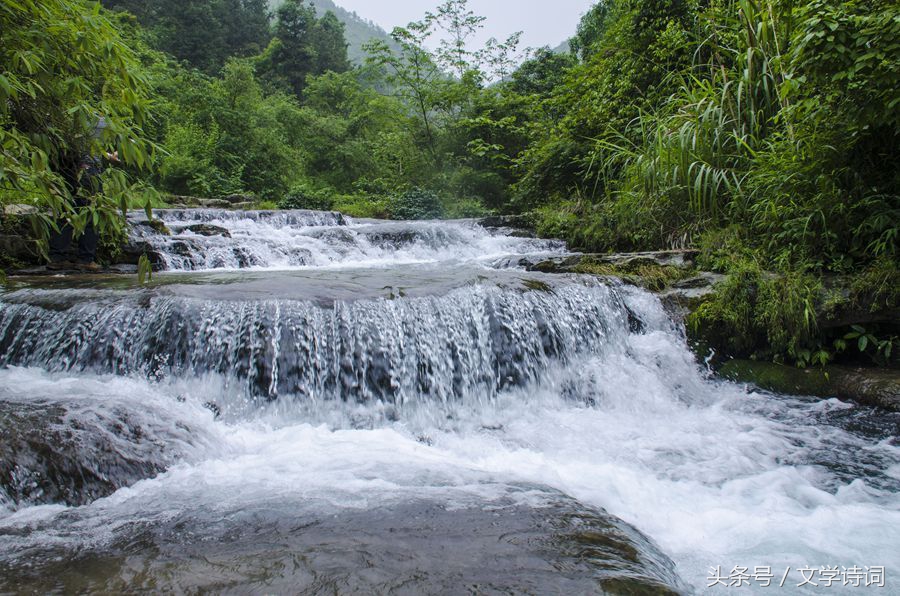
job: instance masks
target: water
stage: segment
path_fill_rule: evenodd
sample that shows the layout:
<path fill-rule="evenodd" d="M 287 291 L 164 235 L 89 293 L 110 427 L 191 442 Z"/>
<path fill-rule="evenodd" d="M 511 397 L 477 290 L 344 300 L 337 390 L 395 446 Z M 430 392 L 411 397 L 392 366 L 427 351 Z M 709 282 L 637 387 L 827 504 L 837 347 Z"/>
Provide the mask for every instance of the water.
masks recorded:
<path fill-rule="evenodd" d="M 136 223 L 137 237 L 164 269 L 187 271 L 218 269 L 278 269 L 310 267 L 396 267 L 411 264 L 471 260 L 485 262 L 513 254 L 560 254 L 565 250 L 561 242 L 514 237 L 504 233 L 490 233 L 472 222 L 420 222 L 412 223 L 369 220 L 355 221 L 336 213 L 303 211 L 263 212 L 233 212 L 221 210 L 160 210 L 155 216 L 166 224 L 172 235 L 162 235 L 140 224 L 146 220 L 141 212 L 130 217 Z M 207 236 L 196 233 L 197 226 L 203 224 L 227 230 L 229 237 L 213 233 Z"/>
<path fill-rule="evenodd" d="M 469 222 L 390 224 L 341 220 L 329 214 L 252 215 L 246 220 L 208 210 L 190 217 L 229 229 L 232 236 L 197 239 L 255 258 L 197 272 L 197 256 L 182 262 L 167 252 L 172 238 L 153 239 L 172 271 L 157 275 L 150 287 L 136 288 L 132 278 L 28 280 L 9 287 L 0 299 L 0 446 L 4 454 L 0 498 L 0 591 L 164 591 L 477 593 L 704 592 L 711 568 L 770 566 L 777 581 L 789 565 L 788 592 L 815 593 L 823 588 L 797 587 L 799 566 L 885 566 L 888 590 L 896 589 L 900 536 L 900 416 L 843 402 L 774 395 L 712 379 L 686 348 L 682 332 L 653 296 L 637 289 L 575 276 L 547 276 L 501 267 L 522 254 L 563 252 L 558 245 L 482 230 Z M 290 253 L 290 246 L 305 246 L 313 257 L 303 266 L 270 256 Z M 317 245 L 325 232 L 347 230 L 346 247 Z M 364 239 L 387 227 L 405 232 L 380 246 Z M 184 214 L 169 213 L 170 228 L 185 224 Z"/>

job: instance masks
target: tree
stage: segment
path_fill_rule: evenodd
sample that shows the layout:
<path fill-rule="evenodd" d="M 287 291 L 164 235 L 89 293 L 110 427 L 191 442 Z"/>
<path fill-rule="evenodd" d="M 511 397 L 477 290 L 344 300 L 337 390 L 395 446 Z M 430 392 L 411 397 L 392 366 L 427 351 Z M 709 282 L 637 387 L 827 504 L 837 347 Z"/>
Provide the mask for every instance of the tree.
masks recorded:
<path fill-rule="evenodd" d="M 606 32 L 613 0 L 600 0 L 581 18 L 575 35 L 570 41 L 571 52 L 584 62 L 589 59 Z"/>
<path fill-rule="evenodd" d="M 549 97 L 552 92 L 564 84 L 566 75 L 569 69 L 575 65 L 575 61 L 571 54 L 560 54 L 554 52 L 547 47 L 536 49 L 530 59 L 525 62 L 512 74 L 509 84 L 509 89 L 521 95 L 535 95 L 542 98 Z"/>
<path fill-rule="evenodd" d="M 320 74 L 328 72 L 341 73 L 350 69 L 350 63 L 348 57 L 348 46 L 345 36 L 345 25 L 331 11 L 327 11 L 323 17 L 317 22 L 313 33 L 314 37 L 313 44 L 316 49 L 317 59 L 314 74 Z"/>
<path fill-rule="evenodd" d="M 344 27 L 331 12 L 327 12 L 322 19 L 317 19 L 315 8 L 298 0 L 286 0 L 278 9 L 274 32 L 275 36 L 260 60 L 260 70 L 267 77 L 282 87 L 290 90 L 299 97 L 305 88 L 307 76 L 320 74 L 327 71 L 342 72 L 350 68 L 347 56 L 347 44 L 344 38 Z"/>
<path fill-rule="evenodd" d="M 105 175 L 105 195 L 95 198 L 87 210 L 75 212 L 70 192 L 61 175 L 72 155 L 95 154 L 116 149 L 124 165 L 139 169 L 150 168 L 155 148 L 142 129 L 148 119 L 148 83 L 134 54 L 122 40 L 113 23 L 97 4 L 73 0 L 17 0 L 0 2 L 0 163 L 0 187 L 5 194 L 35 199 L 52 213 L 40 231 L 45 234 L 56 218 L 65 218 L 74 224 L 76 231 L 83 229 L 88 217 L 92 218 L 102 233 L 121 227 L 122 221 L 116 212 L 127 208 L 130 202 L 142 198 L 138 187 L 129 185 L 122 171 L 110 168 Z M 109 125 L 102 137 L 96 138 L 91 134 L 102 115 Z"/>
<path fill-rule="evenodd" d="M 435 13 L 427 12 L 424 22 L 429 28 L 435 27 L 445 32 L 448 36 L 440 41 L 439 48 L 436 53 L 436 59 L 438 63 L 450 72 L 454 73 L 459 79 L 463 79 L 467 71 L 473 69 L 472 59 L 477 56 L 467 48 L 471 39 L 484 25 L 485 17 L 476 15 L 473 11 L 468 9 L 468 0 L 446 0 L 437 9 Z"/>
<path fill-rule="evenodd" d="M 102 0 L 107 8 L 132 12 L 152 34 L 157 48 L 172 55 L 209 74 L 218 73 L 229 57 L 244 57 L 260 53 L 266 46 L 270 38 L 268 6 L 265 0 L 123 0 Z"/>
<path fill-rule="evenodd" d="M 431 23 L 427 20 L 410 23 L 406 28 L 396 27 L 390 35 L 400 49 L 397 53 L 384 41 L 374 40 L 364 47 L 369 54 L 368 63 L 375 67 L 385 69 L 389 85 L 397 96 L 417 114 L 424 133 L 424 144 L 426 149 L 435 160 L 438 156 L 436 144 L 435 111 L 450 82 L 424 44 L 433 34 Z"/>

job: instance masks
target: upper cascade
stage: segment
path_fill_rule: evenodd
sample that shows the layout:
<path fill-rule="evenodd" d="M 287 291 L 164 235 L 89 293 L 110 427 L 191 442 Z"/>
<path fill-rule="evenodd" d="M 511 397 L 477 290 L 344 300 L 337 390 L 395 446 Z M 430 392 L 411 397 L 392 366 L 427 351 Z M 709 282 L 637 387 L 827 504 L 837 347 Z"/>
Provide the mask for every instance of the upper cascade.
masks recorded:
<path fill-rule="evenodd" d="M 169 271 L 195 271 L 225 269 L 286 269 L 306 267 L 385 266 L 448 261 L 494 260 L 514 254 L 562 254 L 565 250 L 564 242 L 515 237 L 510 230 L 488 230 L 471 221 L 393 222 L 374 220 L 353 220 L 335 212 L 295 211 L 231 211 L 211 209 L 156 210 L 153 217 L 166 225 L 165 229 L 148 221 L 142 213 L 131 213 L 132 230 L 130 251 L 147 254 L 161 269 Z"/>

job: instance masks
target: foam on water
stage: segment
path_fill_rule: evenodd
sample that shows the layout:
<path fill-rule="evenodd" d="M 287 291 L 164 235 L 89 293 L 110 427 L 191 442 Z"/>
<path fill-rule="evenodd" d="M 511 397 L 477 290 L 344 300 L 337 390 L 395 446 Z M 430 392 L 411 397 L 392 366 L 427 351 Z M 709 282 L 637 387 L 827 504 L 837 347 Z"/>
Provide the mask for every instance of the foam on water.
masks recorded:
<path fill-rule="evenodd" d="M 134 241 L 146 245 L 166 271 L 193 271 L 217 269 L 286 269 L 306 267 L 381 267 L 466 260 L 489 261 L 514 254 L 563 254 L 565 247 L 561 242 L 514 237 L 500 231 L 489 231 L 470 221 L 444 222 L 391 222 L 372 220 L 354 220 L 334 213 L 301 211 L 273 212 L 235 212 L 219 210 L 160 210 L 154 214 L 172 230 L 170 237 L 140 224 L 134 227 Z M 199 224 L 213 225 L 228 231 L 229 237 L 216 234 L 204 236 L 190 229 Z M 142 215 L 135 213 L 131 216 L 135 223 L 142 222 Z"/>
<path fill-rule="evenodd" d="M 770 566 L 777 576 L 788 566 L 886 566 L 888 586 L 896 590 L 900 563 L 900 448 L 897 439 L 900 415 L 831 400 L 819 401 L 773 395 L 711 378 L 687 348 L 682 328 L 671 321 L 655 296 L 636 289 L 571 278 L 535 278 L 483 268 L 445 276 L 414 272 L 435 285 L 417 295 L 346 297 L 329 301 L 285 291 L 310 279 L 270 277 L 273 297 L 259 298 L 257 281 L 230 289 L 209 279 L 140 292 L 111 289 L 19 289 L 0 299 L 0 384 L 4 400 L 87 398 L 95 409 L 132 403 L 139 416 L 175 422 L 197 438 L 165 472 L 81 507 L 0 503 L 0 564 L 28 566 L 32 555 L 57 548 L 53 556 L 108 545 L 136 526 L 168 523 L 184 534 L 203 531 L 181 523 L 188 518 L 211 526 L 261 511 L 326 514 L 370 510 L 427 500 L 447 508 L 488 507 L 503 500 L 537 508 L 556 498 L 544 486 L 616 515 L 651 537 L 676 563 L 680 576 L 699 592 L 705 590 L 710 568 Z M 493 235 L 466 224 L 409 223 L 401 239 L 376 249 L 384 224 L 298 220 L 203 215 L 253 244 L 283 234 L 276 244 L 309 246 L 314 262 L 330 268 L 364 258 L 382 264 L 435 259 L 441 271 L 457 260 L 480 263 L 485 255 L 530 251 L 533 241 Z M 355 243 L 341 241 L 342 257 L 318 232 L 350 228 Z M 814 593 L 795 572 L 786 583 L 786 592 Z M 265 268 L 291 264 L 280 257 L 261 262 Z M 336 288 L 357 272 L 333 276 Z M 181 213 L 166 220 L 185 223 Z M 383 286 L 377 275 L 368 286 Z"/>
<path fill-rule="evenodd" d="M 513 489 L 525 483 L 551 486 L 588 504 L 604 508 L 648 534 L 677 562 L 682 578 L 702 590 L 710 567 L 756 566 L 885 565 L 888 570 L 900 568 L 896 546 L 900 523 L 899 481 L 900 451 L 894 438 L 898 417 L 835 401 L 818 402 L 774 396 L 707 379 L 685 348 L 682 339 L 652 298 L 635 292 L 628 297 L 630 308 L 643 309 L 645 332 L 629 334 L 618 348 L 584 356 L 569 366 L 551 367 L 539 382 L 505 391 L 491 401 L 422 405 L 385 416 L 383 404 L 336 405 L 288 412 L 273 403 L 268 413 L 244 422 L 216 423 L 200 408 L 183 410 L 186 421 L 219 438 L 196 463 L 182 463 L 155 479 L 147 480 L 81 509 L 26 508 L 0 521 L 9 551 L 26 552 L 37 544 L 108 540 L 120 526 L 199 508 L 230 512 L 251 504 L 285 501 L 321 511 L 382 506 L 424 497 L 440 499 L 452 507 L 514 495 L 519 499 L 542 498 L 542 494 Z M 86 375 L 83 389 L 100 397 L 125 392 L 153 395 L 151 404 L 173 403 L 189 389 L 195 404 L 229 389 L 208 379 L 193 383 L 175 378 L 156 384 Z M 44 392 L 73 383 L 71 377 L 57 377 L 32 369 L 0 370 L 0 384 Z"/>

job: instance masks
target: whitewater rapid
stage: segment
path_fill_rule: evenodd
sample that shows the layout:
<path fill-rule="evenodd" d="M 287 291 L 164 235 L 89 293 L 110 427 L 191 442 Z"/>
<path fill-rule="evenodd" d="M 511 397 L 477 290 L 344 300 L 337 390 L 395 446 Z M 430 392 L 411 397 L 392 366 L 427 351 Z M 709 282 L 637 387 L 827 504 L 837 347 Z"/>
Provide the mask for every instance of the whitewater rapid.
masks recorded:
<path fill-rule="evenodd" d="M 801 584 L 800 567 L 884 566 L 889 592 L 900 569 L 900 446 L 896 440 L 900 415 L 839 401 L 776 395 L 715 379 L 687 348 L 683 330 L 650 293 L 610 281 L 548 276 L 495 268 L 499 258 L 556 248 L 462 224 L 401 224 L 413 230 L 397 246 L 420 242 L 415 268 L 402 248 L 376 249 L 372 261 L 348 251 L 347 262 L 322 256 L 327 276 L 273 262 L 252 273 L 161 274 L 153 288 L 23 284 L 0 295 L 0 404 L 68 408 L 52 428 L 90 424 L 118 450 L 122 414 L 150 440 L 138 457 L 153 457 L 162 470 L 80 506 L 0 498 L 0 567 L 19 579 L 41 586 L 24 568 L 61 570 L 47 561 L 78 560 L 77 553 L 123 553 L 106 588 L 143 585 L 148 589 L 290 589 L 277 581 L 292 566 L 373 568 L 341 582 L 338 591 L 388 585 L 376 570 L 405 569 L 386 553 L 396 545 L 375 530 L 358 539 L 356 523 L 380 527 L 366 511 L 388 519 L 435 515 L 433 540 L 404 553 L 431 578 L 417 589 L 451 592 L 463 571 L 479 565 L 477 553 L 490 552 L 498 569 L 516 560 L 472 545 L 470 558 L 443 550 L 447 569 L 429 567 L 428 551 L 443 534 L 476 544 L 482 521 L 440 522 L 441 515 L 470 511 L 514 512 L 509 525 L 528 512 L 580 506 L 607 511 L 647 537 L 633 536 L 644 559 L 641 569 L 677 592 L 741 592 L 741 588 L 707 588 L 712 568 L 770 567 L 777 583 L 790 567 L 785 593 L 819 593 L 823 589 Z M 293 528 L 308 518 L 364 543 L 348 558 L 325 559 L 320 543 L 301 565 L 291 557 Z M 533 585 L 491 575 L 480 585 L 586 590 L 577 577 L 535 565 Z M 208 553 L 231 540 L 251 541 L 241 528 L 266 534 L 266 550 Z M 423 240 L 438 226 L 455 241 L 439 245 Z M 183 551 L 194 555 L 183 577 L 178 571 Z M 258 583 L 230 584 L 236 576 L 266 577 Z M 398 549 L 424 532 L 417 528 L 396 544 Z M 222 583 L 192 584 L 199 572 Z M 239 220 L 230 229 L 252 228 L 259 222 Z M 422 513 L 422 503 L 436 504 L 441 513 Z M 285 235 L 298 234 L 295 224 L 285 223 Z M 656 549 L 675 563 L 671 571 Z"/>

